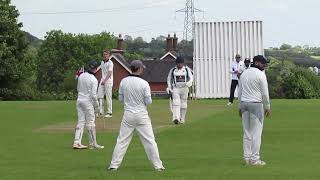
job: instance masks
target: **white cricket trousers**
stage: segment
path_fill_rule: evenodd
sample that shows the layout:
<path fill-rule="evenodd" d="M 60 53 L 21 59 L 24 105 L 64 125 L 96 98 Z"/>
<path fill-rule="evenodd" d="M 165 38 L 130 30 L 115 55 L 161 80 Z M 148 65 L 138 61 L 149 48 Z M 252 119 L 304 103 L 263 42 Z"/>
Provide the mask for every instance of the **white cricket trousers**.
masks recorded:
<path fill-rule="evenodd" d="M 91 101 L 90 100 L 82 99 L 78 99 L 76 105 L 78 117 L 78 122 L 76 128 L 74 143 L 75 144 L 81 144 L 83 133 L 83 131 L 85 124 L 88 129 L 95 128 L 95 120 L 94 107 Z"/>
<path fill-rule="evenodd" d="M 177 120 L 181 122 L 179 123 L 184 123 L 187 110 L 187 103 L 189 88 L 187 87 L 181 88 L 175 87 L 173 88 L 172 97 L 172 120 Z"/>
<path fill-rule="evenodd" d="M 103 114 L 104 114 L 104 104 L 103 99 L 104 101 L 104 96 L 106 96 L 107 109 L 107 113 L 110 114 L 112 114 L 112 90 L 113 84 L 107 83 L 103 85 L 100 84 L 98 89 L 98 93 L 97 95 L 99 99 L 99 103 L 100 113 Z"/>
<path fill-rule="evenodd" d="M 116 145 L 113 152 L 111 163 L 109 168 L 117 168 L 120 166 L 124 156 L 131 141 L 133 134 L 134 130 L 136 130 L 141 141 L 143 145 L 148 158 L 153 165 L 155 169 L 163 168 L 162 162 L 160 158 L 156 141 L 154 135 L 150 119 L 147 112 L 145 113 L 132 113 L 125 110 L 122 122 L 121 121 L 120 131 L 118 136 Z"/>
<path fill-rule="evenodd" d="M 256 161 L 260 159 L 260 155 L 261 137 L 263 128 L 264 114 L 263 104 L 261 103 L 245 102 L 241 102 L 241 106 L 240 106 L 242 114 L 243 134 L 243 155 L 245 160 L 247 160 Z"/>

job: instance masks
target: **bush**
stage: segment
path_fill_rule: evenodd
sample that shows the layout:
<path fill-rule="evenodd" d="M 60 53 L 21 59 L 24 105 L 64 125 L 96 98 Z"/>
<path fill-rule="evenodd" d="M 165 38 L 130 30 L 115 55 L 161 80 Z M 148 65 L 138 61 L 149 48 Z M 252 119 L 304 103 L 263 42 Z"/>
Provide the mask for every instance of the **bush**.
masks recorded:
<path fill-rule="evenodd" d="M 47 100 L 75 100 L 76 98 L 76 94 L 73 92 L 68 92 L 60 93 L 52 92 L 40 91 L 28 88 L 24 89 L 16 89 L 0 88 L 0 100 L 10 100 L 27 101 L 34 100 L 32 101 Z"/>
<path fill-rule="evenodd" d="M 320 77 L 312 73 L 305 68 L 297 66 L 292 63 L 288 61 L 279 61 L 274 59 L 268 68 L 266 73 L 268 78 L 270 98 L 280 98 L 301 99 L 320 98 Z"/>
<path fill-rule="evenodd" d="M 320 97 L 319 92 L 320 92 L 319 83 L 320 85 L 320 80 L 317 76 L 305 69 L 300 67 L 297 67 L 297 68 L 293 70 L 291 74 L 284 79 L 283 87 L 285 94 L 286 98 L 294 99 L 298 99 L 303 98 L 303 99 L 318 98 Z"/>

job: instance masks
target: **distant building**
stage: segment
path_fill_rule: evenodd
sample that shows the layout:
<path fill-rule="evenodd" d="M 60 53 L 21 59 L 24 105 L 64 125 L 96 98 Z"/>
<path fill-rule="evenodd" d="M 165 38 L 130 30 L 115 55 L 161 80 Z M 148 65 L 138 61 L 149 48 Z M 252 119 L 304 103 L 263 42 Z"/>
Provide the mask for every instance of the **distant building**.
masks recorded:
<path fill-rule="evenodd" d="M 178 39 L 174 33 L 173 37 L 168 36 L 166 39 L 167 43 L 166 52 L 163 56 L 159 58 L 161 60 L 142 60 L 146 67 L 144 74 L 142 78 L 146 80 L 149 84 L 153 94 L 162 94 L 166 93 L 167 83 L 167 77 L 169 72 L 171 68 L 175 66 L 175 60 L 179 54 L 175 51 L 177 50 L 177 45 Z M 126 60 L 123 55 L 124 51 L 124 44 L 123 40 L 121 36 L 119 36 L 116 49 L 112 49 L 111 52 L 112 54 L 110 58 L 114 64 L 114 80 L 113 89 L 118 91 L 120 82 L 123 78 L 128 76 L 131 72 L 130 67 L 130 61 Z M 186 60 L 186 64 L 192 69 L 192 60 Z M 101 76 L 101 71 L 99 70 L 96 75 L 100 82 Z"/>

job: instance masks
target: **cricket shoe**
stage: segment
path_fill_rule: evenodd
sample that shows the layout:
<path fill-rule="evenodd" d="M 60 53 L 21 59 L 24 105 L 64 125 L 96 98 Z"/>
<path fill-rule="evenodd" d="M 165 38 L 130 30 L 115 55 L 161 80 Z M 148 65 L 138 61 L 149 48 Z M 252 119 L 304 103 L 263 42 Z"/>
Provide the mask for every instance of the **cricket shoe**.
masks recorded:
<path fill-rule="evenodd" d="M 112 114 L 110 113 L 107 114 L 103 117 L 110 118 L 112 117 Z"/>
<path fill-rule="evenodd" d="M 174 124 L 179 124 L 179 120 L 175 119 L 174 121 L 173 119 Z"/>
<path fill-rule="evenodd" d="M 73 144 L 73 149 L 85 149 L 89 147 L 81 144 Z"/>
<path fill-rule="evenodd" d="M 109 167 L 108 170 L 111 171 L 117 171 L 118 169 L 117 168 L 113 168 Z"/>
<path fill-rule="evenodd" d="M 255 161 L 250 161 L 250 164 L 254 166 L 263 166 L 267 164 L 263 161 L 261 160 L 257 160 Z"/>
<path fill-rule="evenodd" d="M 165 168 L 163 167 L 161 168 L 156 168 L 155 170 L 160 172 L 165 170 Z"/>
<path fill-rule="evenodd" d="M 89 149 L 104 149 L 104 146 L 102 146 L 97 144 L 95 145 L 89 145 Z"/>
<path fill-rule="evenodd" d="M 234 104 L 230 102 L 229 103 L 228 101 L 227 106 L 232 106 Z"/>

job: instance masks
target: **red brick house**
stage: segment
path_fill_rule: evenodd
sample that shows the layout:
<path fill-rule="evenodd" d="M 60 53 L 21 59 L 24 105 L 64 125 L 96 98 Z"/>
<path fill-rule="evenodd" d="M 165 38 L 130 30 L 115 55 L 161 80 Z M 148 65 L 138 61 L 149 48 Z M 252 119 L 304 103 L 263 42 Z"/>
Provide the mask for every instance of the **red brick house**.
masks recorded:
<path fill-rule="evenodd" d="M 146 67 L 144 74 L 142 78 L 149 82 L 150 87 L 153 94 L 165 93 L 167 86 L 167 77 L 170 70 L 172 68 L 175 66 L 175 60 L 178 55 L 176 52 L 178 38 L 177 38 L 175 34 L 173 38 L 168 35 L 167 40 L 167 50 L 166 54 L 161 57 L 160 60 L 142 60 Z M 120 82 L 123 78 L 128 76 L 131 72 L 130 67 L 130 61 L 125 60 L 124 56 L 122 55 L 124 51 L 123 50 L 123 40 L 120 35 L 118 39 L 117 49 L 110 50 L 112 54 L 110 58 L 114 64 L 114 82 L 113 89 L 118 90 Z M 99 70 L 96 77 L 100 80 L 101 76 L 101 72 Z M 185 63 L 192 69 L 192 61 Z"/>

